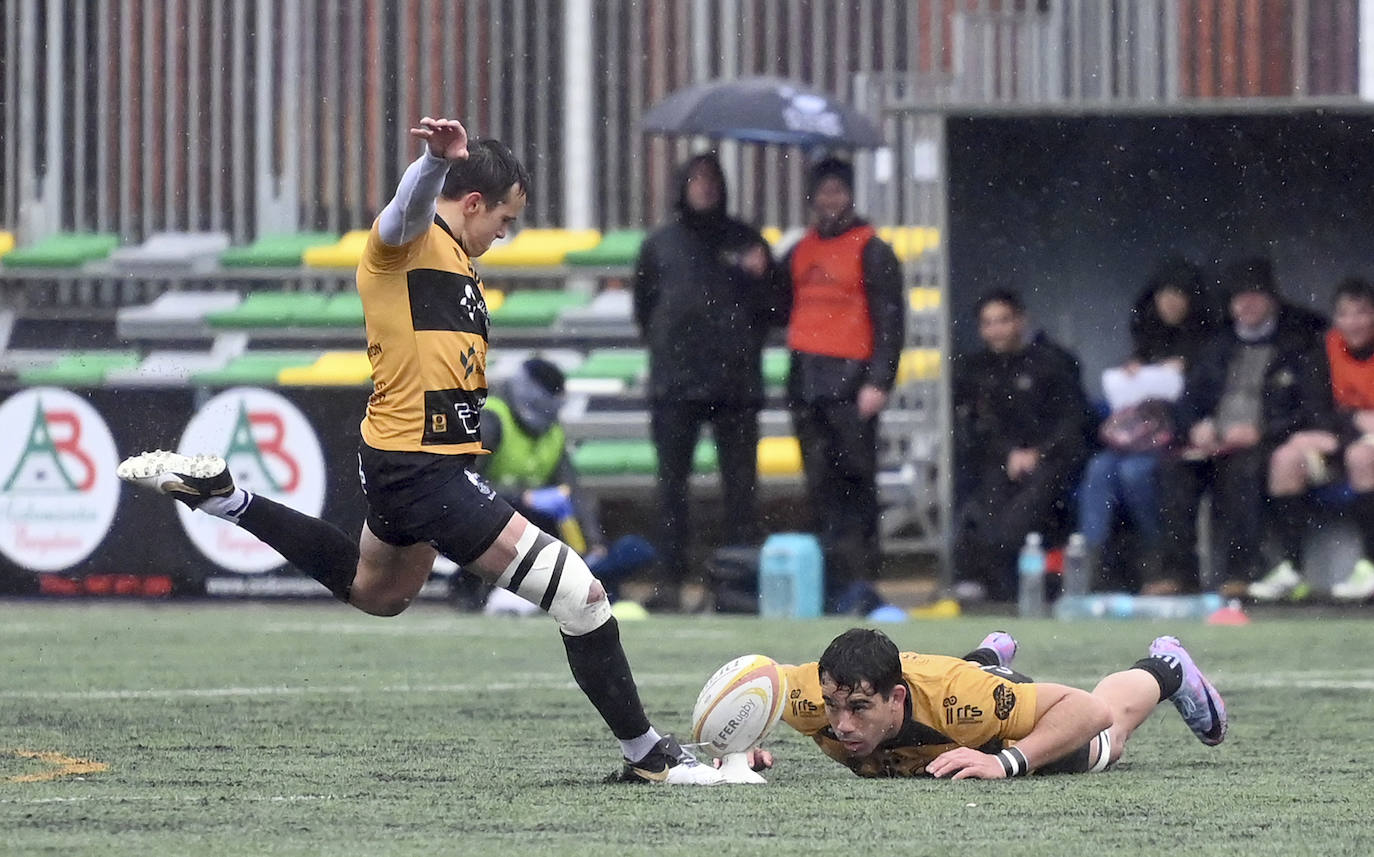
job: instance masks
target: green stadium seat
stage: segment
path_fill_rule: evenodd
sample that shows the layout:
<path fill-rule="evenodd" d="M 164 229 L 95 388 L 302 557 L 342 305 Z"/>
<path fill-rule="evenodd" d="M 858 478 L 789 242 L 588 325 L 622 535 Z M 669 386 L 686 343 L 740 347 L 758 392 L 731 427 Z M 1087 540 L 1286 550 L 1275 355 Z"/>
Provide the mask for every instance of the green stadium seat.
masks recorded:
<path fill-rule="evenodd" d="M 579 474 L 587 476 L 656 475 L 657 461 L 656 451 L 651 441 L 642 439 L 595 439 L 583 442 L 575 448 L 572 454 L 572 464 Z M 719 465 L 714 443 L 708 439 L 701 439 L 694 451 L 693 464 L 696 473 L 713 473 Z"/>
<path fill-rule="evenodd" d="M 363 309 L 360 295 L 356 292 L 344 292 L 330 296 L 320 313 L 300 319 L 299 323 L 308 326 L 337 327 L 362 327 L 364 323 Z"/>
<path fill-rule="evenodd" d="M 329 296 L 311 292 L 259 292 L 248 295 L 236 308 L 206 314 L 206 321 L 212 329 L 234 329 L 260 327 L 288 327 L 311 324 L 323 313 L 329 301 Z"/>
<path fill-rule="evenodd" d="M 589 295 L 571 292 L 544 290 L 522 290 L 509 293 L 499 308 L 491 313 L 493 324 L 526 327 L 550 326 L 556 319 L 565 308 L 585 306 L 592 299 Z"/>
<path fill-rule="evenodd" d="M 301 233 L 278 233 L 261 236 L 250 245 L 230 248 L 220 255 L 219 263 L 223 267 L 293 267 L 301 265 L 303 254 L 310 248 L 334 245 L 340 237 L 334 233 L 326 232 L 305 232 Z"/>
<path fill-rule="evenodd" d="M 646 231 L 641 229 L 627 229 L 607 232 L 596 246 L 588 249 L 571 251 L 566 254 L 565 263 L 570 266 L 626 266 L 633 265 L 637 259 L 640 247 L 646 236 Z"/>
<path fill-rule="evenodd" d="M 719 469 L 718 452 L 713 440 L 702 438 L 694 449 L 693 462 L 693 470 L 698 473 L 711 473 Z"/>
<path fill-rule="evenodd" d="M 192 373 L 189 380 L 193 383 L 209 386 L 266 385 L 276 385 L 279 373 L 284 369 L 314 365 L 320 354 L 314 351 L 251 351 L 236 357 L 222 368 Z"/>
<path fill-rule="evenodd" d="M 102 233 L 64 233 L 49 237 L 31 246 L 15 249 L 4 256 L 3 264 L 7 267 L 56 268 L 69 268 L 78 267 L 88 262 L 103 259 L 116 249 L 119 243 L 117 235 Z"/>
<path fill-rule="evenodd" d="M 583 379 L 595 379 L 606 378 L 618 380 L 629 386 L 636 384 L 648 374 L 648 357 L 646 349 L 634 348 L 624 349 L 597 349 L 590 352 L 584 362 L 568 373 L 568 378 Z"/>
<path fill-rule="evenodd" d="M 18 376 L 21 383 L 31 386 L 38 385 L 50 385 L 67 387 L 96 386 L 102 384 L 108 371 L 136 367 L 140 362 L 140 355 L 134 351 L 103 351 L 79 351 L 63 353 L 48 365 L 21 371 Z"/>
<path fill-rule="evenodd" d="M 762 374 L 766 387 L 780 387 L 785 386 L 790 369 L 790 352 L 783 348 L 769 348 L 764 350 L 762 362 Z"/>

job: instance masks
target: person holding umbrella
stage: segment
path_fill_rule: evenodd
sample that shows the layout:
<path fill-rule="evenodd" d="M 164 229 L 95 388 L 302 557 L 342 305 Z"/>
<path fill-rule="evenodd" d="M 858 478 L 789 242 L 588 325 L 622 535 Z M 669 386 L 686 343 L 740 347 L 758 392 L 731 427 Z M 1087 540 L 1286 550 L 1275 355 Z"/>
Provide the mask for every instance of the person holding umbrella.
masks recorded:
<path fill-rule="evenodd" d="M 890 246 L 877 237 L 874 227 L 854 213 L 854 166 L 839 158 L 825 158 L 811 169 L 808 191 L 813 224 L 779 266 L 780 289 L 791 296 L 788 344 L 792 354 L 787 399 L 801 448 L 809 497 L 825 558 L 827 607 L 832 612 L 868 612 L 881 604 L 870 583 L 879 564 L 877 470 L 878 417 L 894 384 L 904 335 L 903 285 L 900 263 Z"/>
<path fill-rule="evenodd" d="M 757 230 L 727 215 L 726 181 L 718 157 L 708 153 L 692 157 L 681 169 L 674 218 L 654 231 L 643 243 L 634 272 L 634 314 L 649 353 L 649 403 L 652 436 L 657 452 L 662 574 L 657 593 L 646 606 L 673 611 L 680 607 L 681 587 L 690 578 L 689 483 L 695 447 L 703 424 L 710 423 L 720 462 L 726 544 L 745 545 L 757 540 L 756 484 L 757 476 L 758 412 L 763 402 L 762 353 L 766 331 L 777 315 L 779 302 L 771 291 L 773 262 L 766 243 Z"/>

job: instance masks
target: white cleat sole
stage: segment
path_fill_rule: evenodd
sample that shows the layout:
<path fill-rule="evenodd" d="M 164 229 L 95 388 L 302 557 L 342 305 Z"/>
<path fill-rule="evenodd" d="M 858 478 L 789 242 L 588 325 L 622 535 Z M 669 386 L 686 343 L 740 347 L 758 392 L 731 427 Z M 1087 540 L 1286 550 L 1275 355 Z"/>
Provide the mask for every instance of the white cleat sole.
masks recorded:
<path fill-rule="evenodd" d="M 665 785 L 674 786 L 715 786 L 727 784 L 729 780 L 719 770 L 701 763 L 694 766 L 679 765 L 669 769 L 666 778 L 660 782 Z"/>
<path fill-rule="evenodd" d="M 169 482 L 181 482 L 180 477 L 210 478 L 223 471 L 228 465 L 222 457 L 204 454 L 189 456 L 169 451 L 157 450 L 136 455 L 126 459 L 117 466 L 116 473 L 121 480 L 166 493 L 161 486 Z"/>

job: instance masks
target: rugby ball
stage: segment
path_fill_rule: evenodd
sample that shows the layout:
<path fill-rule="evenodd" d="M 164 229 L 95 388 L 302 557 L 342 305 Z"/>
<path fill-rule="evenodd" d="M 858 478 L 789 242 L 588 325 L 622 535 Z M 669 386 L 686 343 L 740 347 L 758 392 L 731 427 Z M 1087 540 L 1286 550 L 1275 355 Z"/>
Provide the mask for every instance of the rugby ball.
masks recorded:
<path fill-rule="evenodd" d="M 718 757 L 750 751 L 761 742 L 780 718 L 786 701 L 786 684 L 776 661 L 763 655 L 745 655 L 732 660 L 715 671 L 706 682 L 695 703 L 692 720 L 692 740 Z"/>

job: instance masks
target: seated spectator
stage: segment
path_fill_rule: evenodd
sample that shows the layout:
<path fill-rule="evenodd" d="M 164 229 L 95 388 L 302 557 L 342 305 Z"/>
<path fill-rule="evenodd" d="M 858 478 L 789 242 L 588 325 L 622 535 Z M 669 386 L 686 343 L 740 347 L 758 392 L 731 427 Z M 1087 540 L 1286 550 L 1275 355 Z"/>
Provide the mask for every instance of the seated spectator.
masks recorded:
<path fill-rule="evenodd" d="M 1107 587 L 1102 565 L 1103 552 L 1120 511 L 1124 510 L 1138 540 L 1138 555 L 1147 560 L 1158 557 L 1160 527 L 1157 484 L 1158 462 L 1174 441 L 1172 405 L 1182 390 L 1184 366 L 1192 362 L 1200 345 L 1214 328 L 1213 317 L 1199 269 L 1186 262 L 1174 259 L 1159 269 L 1134 304 L 1131 321 L 1133 350 L 1127 363 L 1103 372 L 1103 388 L 1111 413 L 1098 432 L 1104 448 L 1093 456 L 1085 470 L 1078 497 L 1079 529 L 1085 540 L 1084 574 L 1094 588 L 1129 588 L 1124 579 Z M 1143 578 L 1158 577 L 1149 569 L 1140 569 Z M 1136 574 L 1122 575 L 1136 581 Z"/>
<path fill-rule="evenodd" d="M 1333 323 L 1325 338 L 1326 365 L 1330 376 L 1335 409 L 1329 430 L 1297 431 L 1271 455 L 1269 471 L 1269 489 L 1274 516 L 1274 529 L 1282 553 L 1280 563 L 1264 579 L 1251 585 L 1248 593 L 1258 601 L 1305 597 L 1309 588 L 1302 574 L 1302 544 L 1307 516 L 1306 491 L 1338 477 L 1341 464 L 1354 495 L 1353 516 L 1361 534 L 1363 550 L 1349 577 L 1333 585 L 1332 596 L 1340 601 L 1362 601 L 1374 595 L 1374 485 L 1374 287 L 1360 279 L 1348 279 L 1339 286 L 1335 298 Z"/>
<path fill-rule="evenodd" d="M 1261 539 L 1266 525 L 1265 481 L 1270 453 L 1297 431 L 1321 425 L 1331 396 L 1322 371 L 1319 337 L 1325 325 L 1318 315 L 1281 301 L 1268 259 L 1253 258 L 1230 265 L 1223 274 L 1222 285 L 1229 299 L 1230 324 L 1205 342 L 1188 371 L 1177 411 L 1178 431 L 1187 444 L 1180 454 L 1160 462 L 1162 539 L 1159 561 L 1150 564 L 1158 573 L 1141 588 L 1147 595 L 1199 590 L 1196 518 L 1201 495 L 1210 490 L 1214 525 L 1225 548 L 1220 589 L 1226 596 L 1245 596 L 1249 584 L 1259 578 L 1263 564 Z"/>
<path fill-rule="evenodd" d="M 565 432 L 559 421 L 566 376 L 556 365 L 539 357 L 526 360 L 498 393 L 487 397 L 481 428 L 482 445 L 492 454 L 476 457 L 477 465 L 495 489 L 522 515 L 539 528 L 559 538 L 585 557 L 589 567 L 598 575 L 612 598 L 620 580 L 656 559 L 652 550 L 640 537 L 626 536 L 634 542 L 605 547 L 595 499 L 578 490 L 576 473 L 567 450 Z M 455 597 L 462 606 L 477 607 L 489 588 L 467 574 L 455 580 Z"/>
<path fill-rule="evenodd" d="M 983 596 L 1000 601 L 1014 598 L 1016 554 L 1029 532 L 1039 532 L 1047 545 L 1062 541 L 1067 535 L 1071 494 L 1087 456 L 1087 406 L 1076 357 L 1041 335 L 1030 336 L 1022 298 L 1010 291 L 992 291 L 977 302 L 976 313 L 983 349 L 955 360 L 953 383 L 957 476 L 964 499 L 957 517 L 955 538 L 956 594 L 965 601 Z"/>

